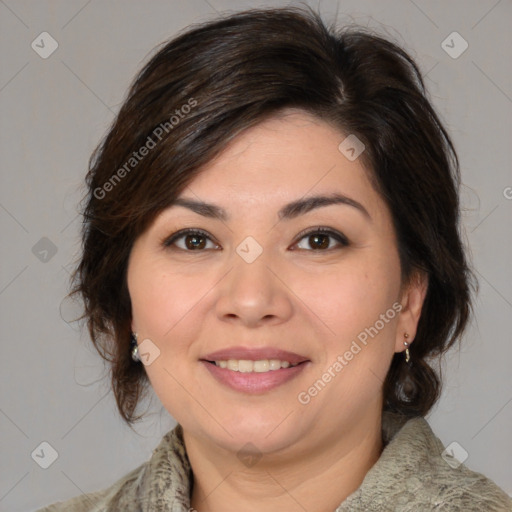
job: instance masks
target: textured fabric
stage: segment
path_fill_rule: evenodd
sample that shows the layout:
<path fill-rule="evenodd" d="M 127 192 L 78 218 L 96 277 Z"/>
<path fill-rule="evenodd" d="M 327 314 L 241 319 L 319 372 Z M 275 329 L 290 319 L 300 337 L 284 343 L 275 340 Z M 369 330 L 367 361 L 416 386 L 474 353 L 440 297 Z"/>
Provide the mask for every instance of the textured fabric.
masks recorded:
<path fill-rule="evenodd" d="M 385 447 L 379 459 L 368 472 L 359 488 L 344 500 L 334 512 L 415 512 L 432 511 L 455 512 L 512 512 L 512 499 L 492 481 L 481 474 L 470 470 L 462 464 L 454 469 L 441 457 L 444 447 L 440 440 L 435 436 L 426 420 L 421 417 L 410 419 L 390 413 L 383 413 L 382 436 Z M 37 512 L 191 512 L 190 499 L 192 472 L 183 441 L 183 428 L 179 424 L 165 435 L 150 460 L 129 473 L 109 488 L 42 508 Z"/>

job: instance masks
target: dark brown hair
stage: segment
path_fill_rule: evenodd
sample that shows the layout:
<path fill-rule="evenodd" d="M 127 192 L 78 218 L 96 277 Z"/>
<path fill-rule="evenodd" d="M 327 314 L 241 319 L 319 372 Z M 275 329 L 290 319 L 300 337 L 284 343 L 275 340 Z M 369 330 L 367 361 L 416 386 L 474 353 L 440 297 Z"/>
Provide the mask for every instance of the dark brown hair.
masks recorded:
<path fill-rule="evenodd" d="M 131 304 L 126 281 L 127 262 L 134 242 L 162 210 L 170 206 L 183 189 L 226 144 L 244 130 L 290 108 L 299 108 L 338 128 L 340 133 L 355 134 L 367 147 L 360 157 L 375 187 L 389 206 L 397 236 L 403 283 L 407 283 L 418 269 L 428 274 L 428 289 L 414 342 L 410 348 L 412 364 L 407 366 L 402 353 L 394 356 L 384 386 L 384 409 L 410 415 L 425 415 L 439 397 L 441 386 L 440 376 L 427 362 L 440 355 L 461 338 L 471 313 L 471 286 L 477 281 L 468 267 L 459 229 L 459 198 L 460 174 L 457 156 L 449 137 L 428 100 L 421 74 L 413 60 L 396 44 L 360 27 L 328 28 L 317 14 L 308 9 L 287 8 L 246 11 L 194 27 L 163 45 L 138 74 L 110 130 L 92 156 L 86 180 L 88 189 L 83 210 L 82 253 L 72 278 L 72 295 L 79 294 L 84 302 L 86 320 L 93 343 L 104 359 L 110 363 L 112 384 L 120 415 L 129 425 L 143 416 L 134 414 L 138 403 L 149 386 L 144 366 L 130 359 Z"/>

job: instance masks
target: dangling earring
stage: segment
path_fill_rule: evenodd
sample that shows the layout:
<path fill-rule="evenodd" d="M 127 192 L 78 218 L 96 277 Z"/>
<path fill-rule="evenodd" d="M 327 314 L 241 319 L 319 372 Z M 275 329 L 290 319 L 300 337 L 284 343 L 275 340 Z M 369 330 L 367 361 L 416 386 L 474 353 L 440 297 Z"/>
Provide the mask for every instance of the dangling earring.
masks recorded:
<path fill-rule="evenodd" d="M 408 363 L 410 359 L 409 346 L 410 344 L 406 341 L 404 341 L 404 345 L 407 347 L 405 351 L 405 359 L 406 363 Z M 404 337 L 405 339 L 409 338 L 409 334 L 408 333 L 404 333 Z"/>
<path fill-rule="evenodd" d="M 132 359 L 136 362 L 140 362 L 141 360 L 139 354 L 137 340 L 137 333 L 132 332 L 130 340 L 131 340 L 130 345 L 131 355 Z"/>

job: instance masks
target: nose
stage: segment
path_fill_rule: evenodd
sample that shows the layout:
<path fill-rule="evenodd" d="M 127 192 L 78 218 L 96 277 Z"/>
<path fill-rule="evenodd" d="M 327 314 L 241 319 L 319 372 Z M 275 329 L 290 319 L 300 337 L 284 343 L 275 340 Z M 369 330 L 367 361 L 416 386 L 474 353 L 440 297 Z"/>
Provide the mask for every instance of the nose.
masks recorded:
<path fill-rule="evenodd" d="M 221 282 L 216 303 L 216 311 L 218 318 L 224 321 L 242 325 L 246 327 L 257 327 L 261 325 L 276 325 L 287 321 L 293 313 L 293 293 L 279 274 L 278 266 L 267 258 L 264 251 L 255 261 L 249 263 L 235 253 L 232 263 L 233 267 Z"/>

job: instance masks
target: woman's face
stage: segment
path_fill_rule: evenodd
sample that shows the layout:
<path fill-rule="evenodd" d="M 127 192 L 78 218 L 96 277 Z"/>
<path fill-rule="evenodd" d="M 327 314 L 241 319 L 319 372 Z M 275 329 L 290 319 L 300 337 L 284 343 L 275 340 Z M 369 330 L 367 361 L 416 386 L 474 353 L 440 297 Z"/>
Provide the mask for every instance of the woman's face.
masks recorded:
<path fill-rule="evenodd" d="M 238 136 L 180 195 L 189 205 L 174 205 L 161 213 L 134 245 L 128 266 L 128 286 L 132 304 L 133 320 L 146 370 L 154 390 L 166 409 L 190 434 L 236 452 L 249 441 L 264 453 L 300 446 L 305 450 L 365 424 L 382 405 L 382 386 L 394 352 L 403 351 L 404 331 L 413 339 L 423 296 L 416 288 L 401 291 L 399 256 L 390 214 L 382 199 L 371 186 L 358 159 L 351 161 L 337 148 L 346 136 L 307 113 L 291 110 L 288 115 L 266 121 Z M 221 361 L 233 360 L 226 369 L 208 361 L 214 359 Z M 321 196 L 332 199 L 336 194 L 342 201 L 312 200 Z M 275 361 L 302 362 L 293 368 Z M 199 233 L 172 235 L 188 228 Z"/>

